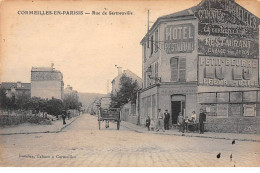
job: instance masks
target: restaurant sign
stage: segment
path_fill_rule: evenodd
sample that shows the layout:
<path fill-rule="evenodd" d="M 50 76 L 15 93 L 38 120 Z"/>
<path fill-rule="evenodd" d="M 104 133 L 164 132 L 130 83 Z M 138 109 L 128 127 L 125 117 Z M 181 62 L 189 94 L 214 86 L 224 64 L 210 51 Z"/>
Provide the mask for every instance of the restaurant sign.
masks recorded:
<path fill-rule="evenodd" d="M 164 47 L 167 54 L 180 53 L 191 53 L 194 49 L 194 25 L 190 23 L 186 23 L 188 24 L 170 25 L 166 26 L 165 31 L 165 42 Z"/>
<path fill-rule="evenodd" d="M 218 56 L 224 56 L 250 58 L 258 58 L 258 53 L 259 49 L 258 44 L 259 31 L 258 27 L 259 23 L 259 19 L 251 13 L 239 5 L 235 2 L 231 0 L 208 0 L 203 2 L 195 12 L 195 15 L 198 19 L 199 25 L 198 23 L 199 43 L 198 41 L 199 49 L 199 54 L 203 55 Z"/>

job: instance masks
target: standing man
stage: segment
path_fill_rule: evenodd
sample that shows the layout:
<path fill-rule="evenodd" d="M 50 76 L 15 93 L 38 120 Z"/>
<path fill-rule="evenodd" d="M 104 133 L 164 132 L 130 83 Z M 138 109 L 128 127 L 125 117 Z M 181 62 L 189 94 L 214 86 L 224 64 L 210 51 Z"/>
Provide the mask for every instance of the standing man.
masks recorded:
<path fill-rule="evenodd" d="M 162 114 L 161 109 L 158 109 L 157 122 L 157 130 L 155 131 L 159 131 L 161 129 L 163 131 L 164 131 L 163 128 L 163 112 Z"/>
<path fill-rule="evenodd" d="M 203 134 L 204 132 L 204 123 L 206 120 L 206 115 L 203 110 L 204 109 L 200 109 L 199 122 L 199 128 L 200 134 Z"/>
<path fill-rule="evenodd" d="M 67 112 L 64 110 L 62 113 L 63 125 L 67 124 L 66 123 L 65 121 Z"/>
<path fill-rule="evenodd" d="M 169 124 L 170 114 L 169 114 L 167 109 L 166 108 L 164 115 L 164 128 L 165 130 L 169 130 Z"/>
<path fill-rule="evenodd" d="M 183 134 L 184 132 L 184 130 L 185 126 L 184 128 L 185 124 L 184 121 L 184 117 L 180 111 L 178 118 L 179 132 L 180 130 Z"/>

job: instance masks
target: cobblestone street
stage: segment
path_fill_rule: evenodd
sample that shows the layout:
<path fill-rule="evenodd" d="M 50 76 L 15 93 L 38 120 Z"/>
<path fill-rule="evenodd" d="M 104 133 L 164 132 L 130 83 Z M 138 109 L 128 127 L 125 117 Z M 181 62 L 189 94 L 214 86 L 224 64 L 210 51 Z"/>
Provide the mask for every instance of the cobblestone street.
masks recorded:
<path fill-rule="evenodd" d="M 97 118 L 84 113 L 74 122 L 59 133 L 24 134 L 16 135 L 10 135 L 0 136 L 0 166 L 68 166 L 72 167 L 77 166 L 89 166 L 93 167 L 106 166 L 138 166 L 227 166 L 260 166 L 260 142 L 236 141 L 235 145 L 230 144 L 232 141 L 220 139 L 214 139 L 165 135 L 146 133 L 138 133 L 123 127 L 118 131 L 115 124 L 110 123 L 110 129 L 105 129 L 105 123 L 102 124 L 102 129 L 98 130 Z M 216 155 L 221 152 L 221 157 L 217 160 Z M 232 152 L 232 161 L 229 157 Z"/>

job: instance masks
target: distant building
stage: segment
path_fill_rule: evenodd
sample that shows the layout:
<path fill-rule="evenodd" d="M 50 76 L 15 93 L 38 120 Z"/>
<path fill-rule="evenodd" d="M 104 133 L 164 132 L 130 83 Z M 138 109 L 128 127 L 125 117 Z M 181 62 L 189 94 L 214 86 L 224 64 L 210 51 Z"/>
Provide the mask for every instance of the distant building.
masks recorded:
<path fill-rule="evenodd" d="M 141 88 L 142 86 L 142 79 L 135 74 L 129 70 L 128 69 L 123 71 L 121 67 L 118 67 L 118 74 L 112 81 L 112 94 L 114 94 L 120 90 L 120 78 L 125 74 L 127 77 L 132 78 L 133 81 L 137 81 L 138 87 Z M 123 106 L 121 110 L 121 120 L 133 123 L 133 124 L 137 124 L 137 108 L 136 104 L 131 104 L 133 103 L 129 102 Z"/>
<path fill-rule="evenodd" d="M 73 87 L 69 85 L 67 85 L 67 86 L 64 90 L 64 95 L 71 94 L 76 94 L 79 93 L 75 90 L 73 90 Z"/>
<path fill-rule="evenodd" d="M 127 69 L 127 70 L 122 71 L 122 67 L 118 67 L 118 75 L 113 79 L 111 83 L 112 83 L 112 94 L 113 94 L 119 91 L 120 87 L 120 79 L 123 75 L 124 74 L 128 77 L 132 78 L 133 81 L 137 81 L 137 83 L 140 89 L 142 86 L 142 79 L 135 74 L 131 71 Z"/>
<path fill-rule="evenodd" d="M 31 72 L 31 97 L 35 97 L 46 98 L 50 99 L 53 97 L 57 99 L 63 99 L 64 92 L 64 88 L 63 77 L 62 73 L 54 68 L 53 69 L 53 65 L 50 67 L 32 67 Z"/>
<path fill-rule="evenodd" d="M 19 81 L 17 82 L 2 82 L 4 83 L 0 84 L 0 88 L 4 90 L 6 92 L 6 96 L 10 98 L 13 97 L 17 97 L 19 95 L 26 95 L 30 96 L 31 92 L 31 84 L 29 83 L 23 83 Z"/>

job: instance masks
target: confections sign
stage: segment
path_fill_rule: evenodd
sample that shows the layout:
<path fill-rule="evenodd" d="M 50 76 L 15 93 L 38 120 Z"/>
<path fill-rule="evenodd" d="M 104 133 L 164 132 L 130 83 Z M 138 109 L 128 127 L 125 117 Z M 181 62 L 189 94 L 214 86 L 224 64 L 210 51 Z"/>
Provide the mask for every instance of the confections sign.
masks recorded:
<path fill-rule="evenodd" d="M 259 21 L 256 16 L 255 16 L 239 5 L 233 1 L 227 0 L 216 1 L 218 0 L 208 0 L 201 4 L 195 12 L 195 14 L 198 19 L 199 24 L 198 27 L 199 38 L 198 42 L 199 48 L 198 50 L 200 55 L 221 56 L 237 57 L 246 58 L 258 58 L 259 47 L 258 44 L 258 30 Z"/>

